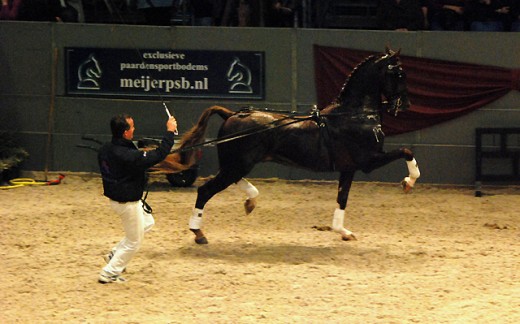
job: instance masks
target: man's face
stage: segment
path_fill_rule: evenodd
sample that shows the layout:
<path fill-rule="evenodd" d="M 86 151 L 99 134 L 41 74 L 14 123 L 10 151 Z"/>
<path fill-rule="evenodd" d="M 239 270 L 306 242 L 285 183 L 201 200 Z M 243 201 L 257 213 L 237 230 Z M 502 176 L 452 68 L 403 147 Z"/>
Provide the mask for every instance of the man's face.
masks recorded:
<path fill-rule="evenodd" d="M 132 118 L 127 118 L 126 120 L 130 126 L 128 130 L 125 130 L 124 134 L 123 132 L 123 138 L 127 139 L 128 140 L 132 140 L 135 128 L 134 126 L 134 122 Z"/>

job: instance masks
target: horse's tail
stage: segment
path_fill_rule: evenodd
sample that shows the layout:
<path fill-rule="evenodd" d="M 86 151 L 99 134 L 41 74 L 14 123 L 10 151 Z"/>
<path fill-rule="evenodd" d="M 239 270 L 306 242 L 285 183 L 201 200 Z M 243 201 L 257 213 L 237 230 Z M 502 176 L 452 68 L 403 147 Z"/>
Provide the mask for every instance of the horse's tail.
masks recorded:
<path fill-rule="evenodd" d="M 178 150 L 182 151 L 185 150 L 185 151 L 181 153 L 181 160 L 183 164 L 191 165 L 196 162 L 195 157 L 195 150 L 189 150 L 189 148 L 195 145 L 202 143 L 205 139 L 205 135 L 210 117 L 215 113 L 225 120 L 226 120 L 235 113 L 234 112 L 224 107 L 218 106 L 213 106 L 206 109 L 201 115 L 196 125 L 195 125 L 185 133 L 181 139 L 180 144 Z"/>

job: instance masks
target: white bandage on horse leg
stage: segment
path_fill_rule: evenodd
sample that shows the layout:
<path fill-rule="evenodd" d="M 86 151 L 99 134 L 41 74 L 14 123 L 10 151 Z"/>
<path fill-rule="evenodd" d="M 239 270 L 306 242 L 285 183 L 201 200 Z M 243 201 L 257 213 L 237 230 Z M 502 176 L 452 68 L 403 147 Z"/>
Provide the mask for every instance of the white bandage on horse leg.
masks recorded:
<path fill-rule="evenodd" d="M 416 161 L 414 157 L 411 161 L 406 161 L 409 172 L 409 177 L 415 180 L 416 178 L 417 180 L 420 176 L 420 173 L 417 162 Z"/>
<path fill-rule="evenodd" d="M 351 232 L 343 227 L 344 223 L 345 210 L 342 210 L 338 208 L 336 208 L 334 212 L 332 225 L 332 229 L 336 232 L 337 232 L 343 235 L 352 235 L 352 232 Z"/>
<path fill-rule="evenodd" d="M 245 179 L 243 178 L 236 183 L 239 188 L 246 193 L 247 197 L 251 199 L 252 198 L 256 198 L 259 194 L 259 192 L 257 188 Z"/>
<path fill-rule="evenodd" d="M 405 176 L 404 181 L 409 187 L 413 188 L 415 184 L 416 180 L 415 178 L 407 177 L 406 178 Z M 408 189 L 405 189 L 405 191 L 408 191 Z"/>
<path fill-rule="evenodd" d="M 195 208 L 193 211 L 193 213 L 189 221 L 189 228 L 192 229 L 200 229 L 202 224 L 202 219 L 203 211 L 204 210 Z"/>

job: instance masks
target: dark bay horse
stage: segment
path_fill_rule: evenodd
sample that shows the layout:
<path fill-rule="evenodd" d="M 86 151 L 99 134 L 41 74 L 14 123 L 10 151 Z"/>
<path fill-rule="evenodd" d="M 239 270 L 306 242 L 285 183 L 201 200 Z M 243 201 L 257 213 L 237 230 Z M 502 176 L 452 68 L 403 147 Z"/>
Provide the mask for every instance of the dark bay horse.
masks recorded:
<path fill-rule="evenodd" d="M 255 207 L 258 190 L 244 178 L 258 162 L 269 161 L 291 165 L 317 171 L 339 172 L 339 188 L 337 198 L 338 205 L 333 214 L 332 229 L 341 234 L 343 240 L 355 239 L 354 234 L 344 227 L 344 216 L 349 193 L 355 172 L 360 170 L 366 173 L 401 158 L 405 159 L 408 167 L 409 175 L 401 182 L 405 191 L 409 191 L 420 174 L 411 149 L 403 148 L 389 152 L 383 152 L 384 134 L 381 129 L 381 113 L 384 108 L 394 113 L 408 109 L 409 105 L 405 74 L 399 60 L 399 51 L 395 52 L 387 48 L 385 53 L 368 57 L 355 68 L 347 79 L 338 97 L 328 106 L 321 110 L 305 116 L 247 109 L 235 112 L 223 107 L 215 106 L 206 109 L 199 118 L 198 123 L 186 132 L 180 143 L 180 149 L 189 149 L 181 154 L 184 161 L 190 160 L 190 147 L 203 143 L 208 121 L 213 114 L 217 114 L 224 119 L 218 134 L 218 156 L 220 168 L 216 176 L 199 187 L 194 210 L 189 222 L 190 230 L 196 234 L 195 241 L 199 244 L 206 244 L 207 240 L 201 229 L 203 212 L 206 203 L 215 195 L 234 183 L 248 196 L 245 203 L 246 213 L 250 213 Z"/>

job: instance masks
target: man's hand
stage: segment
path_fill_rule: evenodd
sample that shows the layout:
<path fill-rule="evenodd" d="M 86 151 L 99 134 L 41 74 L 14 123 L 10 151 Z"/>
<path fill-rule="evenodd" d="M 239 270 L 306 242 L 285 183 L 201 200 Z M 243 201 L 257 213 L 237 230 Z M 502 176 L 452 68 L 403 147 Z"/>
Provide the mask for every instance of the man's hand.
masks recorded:
<path fill-rule="evenodd" d="M 166 124 L 167 130 L 167 131 L 176 133 L 175 132 L 177 131 L 177 123 L 175 118 L 174 117 L 170 117 L 172 118 L 169 118 Z"/>

